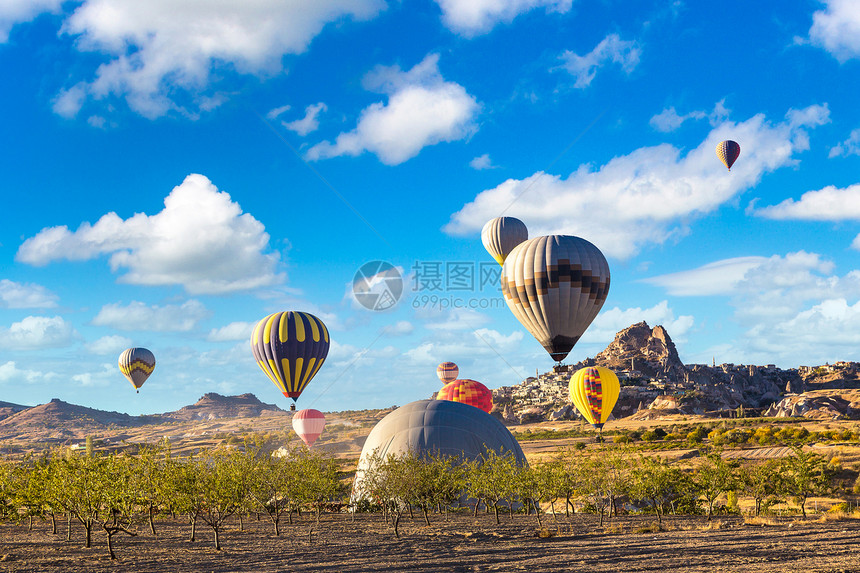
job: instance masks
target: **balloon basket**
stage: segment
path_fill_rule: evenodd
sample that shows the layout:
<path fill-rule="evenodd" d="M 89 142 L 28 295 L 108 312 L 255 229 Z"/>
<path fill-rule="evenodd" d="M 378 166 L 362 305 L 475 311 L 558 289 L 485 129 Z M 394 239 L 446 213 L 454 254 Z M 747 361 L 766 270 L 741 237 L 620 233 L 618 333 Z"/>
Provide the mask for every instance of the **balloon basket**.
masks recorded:
<path fill-rule="evenodd" d="M 296 410 L 296 406 L 294 403 L 290 405 L 290 411 L 294 411 Z"/>

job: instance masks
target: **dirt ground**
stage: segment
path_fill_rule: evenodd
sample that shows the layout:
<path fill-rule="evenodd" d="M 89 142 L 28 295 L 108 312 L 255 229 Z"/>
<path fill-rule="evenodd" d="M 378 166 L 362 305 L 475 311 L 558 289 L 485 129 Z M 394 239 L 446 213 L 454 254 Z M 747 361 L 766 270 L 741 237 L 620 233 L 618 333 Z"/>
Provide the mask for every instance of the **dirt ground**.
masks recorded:
<path fill-rule="evenodd" d="M 146 529 L 136 537 L 116 536 L 117 561 L 109 560 L 103 532 L 96 532 L 92 549 L 84 548 L 81 526 L 73 528 L 73 541 L 67 542 L 64 522 L 57 535 L 50 534 L 50 525 L 39 521 L 30 532 L 26 526 L 0 525 L 0 571 L 21 572 L 230 572 L 360 572 L 403 571 L 427 573 L 452 573 L 504 571 L 555 572 L 561 571 L 614 572 L 774 572 L 844 573 L 860 571 L 860 519 L 826 521 L 785 519 L 765 525 L 744 525 L 741 517 L 718 517 L 719 528 L 707 529 L 704 517 L 666 518 L 667 532 L 636 533 L 652 523 L 653 516 L 624 516 L 613 520 L 611 529 L 599 529 L 595 515 L 560 516 L 558 527 L 549 515 L 543 522 L 551 537 L 541 537 L 534 516 L 504 516 L 499 526 L 492 516 L 481 513 L 476 519 L 470 515 L 432 516 L 429 528 L 418 515 L 401 521 L 401 538 L 397 540 L 378 514 L 333 514 L 324 515 L 319 526 L 305 515 L 293 525 L 285 525 L 281 537 L 275 537 L 269 522 L 250 520 L 240 532 L 237 520 L 230 523 L 222 537 L 223 551 L 215 551 L 211 529 L 199 529 L 197 542 L 188 542 L 189 525 L 168 519 L 157 521 L 157 538 Z"/>

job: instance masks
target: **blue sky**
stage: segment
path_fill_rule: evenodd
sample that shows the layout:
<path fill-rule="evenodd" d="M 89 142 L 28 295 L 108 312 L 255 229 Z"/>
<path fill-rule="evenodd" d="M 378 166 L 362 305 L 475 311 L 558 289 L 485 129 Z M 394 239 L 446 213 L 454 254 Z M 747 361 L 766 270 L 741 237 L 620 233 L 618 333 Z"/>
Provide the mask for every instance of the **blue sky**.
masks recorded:
<path fill-rule="evenodd" d="M 334 341 L 327 361 L 297 405 L 333 410 L 385 407 L 427 397 L 439 387 L 434 366 L 448 360 L 460 364 L 460 374 L 494 388 L 550 368 L 554 362 L 505 307 L 496 283 L 476 276 L 496 265 L 482 247 L 479 231 L 486 220 L 503 214 L 523 219 L 531 235 L 574 234 L 595 243 L 609 259 L 613 282 L 604 309 L 568 358 L 575 362 L 604 349 L 617 331 L 641 320 L 666 326 L 684 362 L 774 363 L 784 367 L 860 359 L 860 105 L 860 5 L 851 0 L 740 3 L 564 0 L 355 0 L 204 2 L 185 0 L 0 0 L 2 224 L 0 228 L 0 400 L 34 405 L 55 399 L 134 414 L 172 411 L 208 392 L 250 393 L 286 408 L 289 403 L 255 365 L 247 342 L 254 322 L 273 311 L 303 309 L 326 322 Z M 364 263 L 390 262 L 404 274 L 403 297 L 386 311 L 365 310 L 351 295 L 355 273 Z M 159 365 L 138 395 L 118 371 L 116 357 L 129 345 L 153 350 Z M 739 142 L 742 155 L 729 173 L 713 152 L 724 138 Z M 441 269 L 439 288 L 429 281 L 432 269 Z M 474 271 L 475 286 L 461 282 Z"/>

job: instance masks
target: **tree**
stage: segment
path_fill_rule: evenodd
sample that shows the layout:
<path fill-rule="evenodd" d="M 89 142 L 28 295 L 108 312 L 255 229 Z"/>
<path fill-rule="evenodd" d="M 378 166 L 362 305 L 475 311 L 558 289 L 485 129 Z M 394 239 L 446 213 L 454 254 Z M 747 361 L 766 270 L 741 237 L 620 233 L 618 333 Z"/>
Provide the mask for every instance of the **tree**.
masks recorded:
<path fill-rule="evenodd" d="M 775 502 L 778 495 L 785 490 L 783 471 L 783 463 L 777 459 L 769 459 L 762 462 L 754 463 L 743 468 L 740 474 L 741 481 L 745 493 L 754 498 L 754 515 L 759 516 L 763 507 Z"/>
<path fill-rule="evenodd" d="M 234 448 L 228 449 L 221 448 L 205 452 L 195 461 L 198 477 L 199 517 L 213 530 L 215 547 L 219 552 L 222 548 L 220 538 L 225 521 L 240 509 L 247 496 L 248 483 L 243 462 L 244 453 Z"/>
<path fill-rule="evenodd" d="M 783 459 L 783 475 L 785 480 L 786 492 L 794 497 L 801 509 L 804 518 L 806 518 L 805 503 L 810 496 L 826 494 L 830 489 L 834 470 L 823 457 L 812 452 L 804 452 L 800 446 L 793 446 L 794 455 Z"/>
<path fill-rule="evenodd" d="M 499 504 L 506 501 L 511 511 L 517 501 L 516 497 L 515 483 L 518 463 L 511 451 L 500 454 L 493 450 L 488 450 L 479 457 L 468 464 L 467 477 L 467 491 L 470 496 L 476 499 L 476 512 L 478 503 L 483 500 L 487 506 L 493 508 L 497 525 L 500 524 L 499 513 Z"/>
<path fill-rule="evenodd" d="M 113 547 L 113 536 L 120 532 L 133 536 L 137 536 L 136 527 L 143 518 L 141 508 L 150 505 L 147 503 L 141 504 L 140 461 L 124 454 L 112 454 L 100 459 L 97 465 L 97 487 L 99 488 L 102 511 L 95 514 L 95 519 L 106 533 L 108 550 L 111 559 L 117 559 Z"/>
<path fill-rule="evenodd" d="M 635 464 L 631 472 L 631 484 L 630 493 L 634 498 L 648 502 L 651 506 L 658 518 L 658 524 L 662 525 L 662 518 L 664 511 L 664 502 L 677 492 L 678 484 L 682 481 L 681 470 L 672 467 L 665 459 L 658 457 L 650 457 L 640 456 L 637 464 Z"/>
<path fill-rule="evenodd" d="M 715 501 L 720 495 L 736 487 L 738 462 L 724 460 L 718 452 L 706 456 L 701 465 L 694 471 L 693 484 L 700 497 L 704 498 L 707 508 L 707 520 L 711 522 Z"/>

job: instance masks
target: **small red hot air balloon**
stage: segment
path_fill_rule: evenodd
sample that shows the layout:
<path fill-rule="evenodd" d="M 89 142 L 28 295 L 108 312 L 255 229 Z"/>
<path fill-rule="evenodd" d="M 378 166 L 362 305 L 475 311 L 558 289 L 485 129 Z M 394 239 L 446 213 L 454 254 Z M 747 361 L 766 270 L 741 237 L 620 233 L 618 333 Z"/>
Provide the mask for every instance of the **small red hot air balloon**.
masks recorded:
<path fill-rule="evenodd" d="M 294 414 L 292 420 L 293 429 L 308 447 L 311 447 L 323 431 L 325 424 L 325 417 L 323 413 L 315 409 L 303 409 Z"/>
<path fill-rule="evenodd" d="M 723 162 L 726 167 L 730 170 L 732 166 L 739 156 L 740 152 L 740 147 L 737 142 L 730 140 L 726 140 L 719 143 L 716 148 L 716 153 L 719 159 Z"/>
<path fill-rule="evenodd" d="M 476 407 L 488 413 L 492 410 L 492 391 L 481 383 L 470 379 L 458 379 L 444 386 L 438 393 L 436 397 L 439 400 L 446 400 L 464 403 Z"/>

